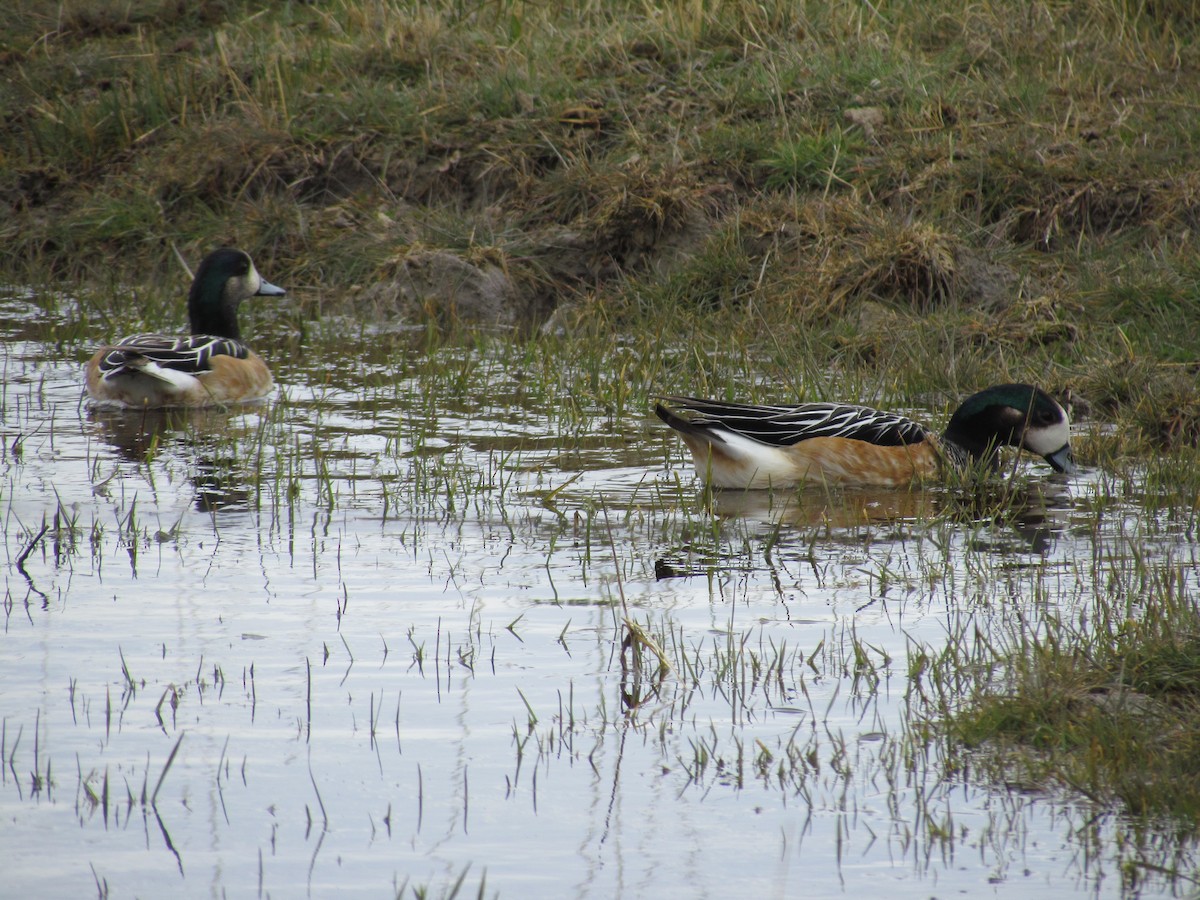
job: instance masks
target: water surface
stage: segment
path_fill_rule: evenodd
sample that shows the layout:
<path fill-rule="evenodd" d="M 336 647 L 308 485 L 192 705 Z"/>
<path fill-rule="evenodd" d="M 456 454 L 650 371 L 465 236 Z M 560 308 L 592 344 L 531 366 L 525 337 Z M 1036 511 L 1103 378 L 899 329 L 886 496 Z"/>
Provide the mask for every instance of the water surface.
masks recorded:
<path fill-rule="evenodd" d="M 1010 515 L 973 518 L 951 491 L 703 495 L 676 440 L 643 408 L 615 410 L 575 389 L 569 359 L 556 389 L 503 337 L 429 350 L 420 339 L 346 342 L 343 356 L 274 354 L 279 394 L 258 408 L 165 415 L 92 411 L 80 402 L 79 358 L 47 337 L 48 314 L 18 293 L 1 302 L 0 507 L 5 537 L 0 822 L 4 896 L 274 895 L 379 896 L 426 887 L 434 897 L 462 888 L 510 897 L 945 896 L 1117 896 L 1130 890 L 1120 866 L 1131 859 L 1192 869 L 1191 849 L 1151 835 L 1139 845 L 1119 819 L 1061 797 L 945 776 L 936 749 L 920 754 L 904 739 L 912 657 L 966 632 L 986 636 L 1049 614 L 1086 619 L 1108 595 L 1111 571 L 1137 547 L 1141 565 L 1177 569 L 1193 590 L 1197 561 L 1184 524 L 1135 495 L 1097 507 L 1103 475 L 1056 476 L 1032 462 Z M 671 669 L 661 673 L 649 647 L 625 646 L 627 618 L 660 645 Z M 1139 885 L 1143 896 L 1172 890 L 1150 872 Z"/>

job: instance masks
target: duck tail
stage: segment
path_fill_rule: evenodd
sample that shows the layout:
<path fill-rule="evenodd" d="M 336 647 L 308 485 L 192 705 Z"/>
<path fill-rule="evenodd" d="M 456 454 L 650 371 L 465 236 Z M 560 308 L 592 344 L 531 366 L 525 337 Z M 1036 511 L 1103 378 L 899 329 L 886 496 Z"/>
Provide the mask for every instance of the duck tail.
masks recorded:
<path fill-rule="evenodd" d="M 685 418 L 661 402 L 656 402 L 655 409 L 656 415 L 670 427 L 684 435 L 693 437 L 707 443 L 722 442 L 721 437 L 709 427 L 709 423 L 697 424 Z"/>

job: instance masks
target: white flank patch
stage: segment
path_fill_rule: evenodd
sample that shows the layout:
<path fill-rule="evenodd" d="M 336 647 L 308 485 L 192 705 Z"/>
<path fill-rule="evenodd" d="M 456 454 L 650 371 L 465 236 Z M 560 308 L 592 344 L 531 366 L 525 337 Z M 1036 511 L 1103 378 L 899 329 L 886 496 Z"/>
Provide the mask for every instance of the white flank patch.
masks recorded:
<path fill-rule="evenodd" d="M 732 459 L 730 463 L 716 455 L 692 452 L 695 466 L 699 475 L 719 487 L 757 489 L 794 484 L 798 475 L 794 462 L 782 449 L 766 445 L 726 430 L 721 430 L 720 435 L 724 440 L 720 450 Z"/>
<path fill-rule="evenodd" d="M 115 380 L 118 376 L 130 374 L 143 375 L 154 379 L 165 387 L 169 393 L 182 393 L 199 386 L 201 382 L 194 376 L 175 369 L 163 367 L 149 359 L 142 365 L 127 365 L 123 368 L 114 370 L 103 377 L 105 381 Z"/>

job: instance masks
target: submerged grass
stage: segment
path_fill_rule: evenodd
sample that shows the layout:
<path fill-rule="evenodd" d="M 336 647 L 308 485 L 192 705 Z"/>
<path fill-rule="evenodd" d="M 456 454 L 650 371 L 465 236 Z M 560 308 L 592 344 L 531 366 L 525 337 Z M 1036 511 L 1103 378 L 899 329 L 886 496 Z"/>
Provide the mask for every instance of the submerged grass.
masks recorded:
<path fill-rule="evenodd" d="M 1191 834 L 1200 828 L 1200 781 L 1197 777 L 1197 754 L 1200 744 L 1200 633 L 1196 628 L 1198 605 L 1179 563 L 1152 564 L 1137 559 L 1105 561 L 1110 596 L 1094 598 L 1076 620 L 1060 614 L 1044 617 L 1036 631 L 1019 622 L 999 633 L 961 632 L 923 676 L 931 690 L 922 700 L 933 715 L 931 731 L 943 741 L 952 768 L 972 767 L 999 783 L 1064 788 L 1082 794 L 1102 808 L 1117 806 L 1148 829 L 1165 818 Z"/>
<path fill-rule="evenodd" d="M 547 576 L 566 565 L 600 586 L 538 604 L 490 629 L 528 641 L 533 619 L 557 606 L 612 607 L 611 627 L 597 629 L 612 689 L 592 708 L 559 697 L 557 714 L 537 688 L 522 684 L 513 705 L 514 784 L 537 793 L 521 760 L 538 772 L 566 757 L 584 768 L 602 734 L 625 729 L 661 746 L 662 766 L 696 797 L 717 790 L 758 790 L 811 806 L 833 793 L 849 799 L 865 785 L 896 803 L 920 786 L 890 840 L 924 866 L 962 844 L 951 814 L 932 800 L 946 778 L 919 740 L 942 720 L 957 724 L 958 700 L 997 682 L 1003 642 L 992 640 L 996 656 L 945 657 L 942 670 L 914 652 L 906 661 L 859 624 L 875 612 L 920 617 L 930 591 L 985 620 L 1014 625 L 1013 641 L 1032 642 L 1025 613 L 1070 603 L 1074 582 L 1040 560 L 1039 516 L 1063 518 L 1044 529 L 1049 539 L 1075 528 L 1100 549 L 1086 580 L 1114 610 L 1087 653 L 1099 658 L 1107 640 L 1128 659 L 1143 634 L 1117 626 L 1145 615 L 1140 598 L 1153 595 L 1167 572 L 1151 555 L 1188 528 L 1183 500 L 1200 488 L 1181 449 L 1125 470 L 1117 463 L 1085 498 L 1062 505 L 1051 482 L 1021 479 L 972 494 L 963 485 L 916 494 L 831 491 L 827 497 L 774 497 L 765 511 L 696 491 L 675 438 L 649 421 L 647 395 L 660 384 L 678 390 L 699 382 L 718 395 L 773 397 L 787 359 L 777 346 L 704 338 L 703 353 L 653 334 L 606 342 L 572 333 L 519 342 L 506 334 L 369 331 L 359 323 L 330 317 L 308 327 L 305 362 L 279 354 L 282 397 L 261 409 L 179 417 L 154 436 L 145 419 L 129 424 L 137 476 L 149 483 L 191 478 L 218 535 L 249 511 L 265 540 L 312 541 L 312 559 L 339 571 L 357 560 L 338 523 L 365 515 L 388 530 L 393 549 L 456 586 L 476 579 L 452 545 L 479 526 L 516 546 L 545 547 Z M 791 621 L 746 622 L 739 574 L 766 571 L 783 599 L 810 584 L 839 590 L 849 606 L 830 613 L 833 624 L 804 646 L 791 640 Z M 142 574 L 154 547 L 189 549 L 174 520 L 159 521 L 117 480 L 98 537 L 102 553 L 119 548 Z M 472 628 L 465 644 L 445 640 L 439 631 L 409 631 L 410 653 L 396 633 L 383 639 L 413 672 L 455 671 L 455 678 L 479 678 L 511 663 Z M 718 621 L 687 629 L 659 606 L 666 594 L 653 579 L 689 576 L 709 580 Z M 937 745 L 954 762 L 949 774 L 1028 783 L 1042 770 L 989 769 L 964 726 Z M 900 731 L 887 704 L 901 695 L 901 680 L 947 685 L 933 722 Z M 902 406 L 925 390 L 927 418 L 938 422 L 939 390 L 856 368 L 859 395 Z M 162 730 L 177 728 L 166 710 L 170 697 L 141 663 L 121 670 L 125 690 L 116 703 L 154 703 Z M 660 464 L 681 479 L 649 479 L 645 488 L 610 488 L 607 472 L 627 466 L 650 470 Z M 1131 519 L 1128 546 L 1115 547 L 1109 560 L 1100 531 L 1121 514 Z M 84 519 L 52 523 L 48 536 L 82 545 L 89 531 Z M 1076 697 L 1098 692 L 1069 679 L 1075 670 L 1061 667 L 1045 677 Z M 34 541 L 40 523 L 10 523 L 6 536 L 14 547 Z M 793 383 L 797 394 L 838 389 L 815 371 Z M 100 765 L 80 775 L 84 794 L 104 797 Z M 624 583 L 637 583 L 644 595 L 637 606 L 617 611 Z M 1060 779 L 1104 803 L 1102 791 L 1074 771 Z M 382 702 L 356 691 L 373 736 Z M 1151 756 L 1123 755 L 1116 759 L 1126 779 L 1145 777 L 1135 765 Z M 325 370 L 318 359 L 359 360 L 361 371 Z M 564 648 L 586 639 L 564 625 L 559 636 Z M 337 605 L 338 625 L 358 600 L 343 596 Z M 46 758 L 33 767 L 49 786 L 54 772 Z M 662 569 L 644 549 L 669 545 Z M 1077 750 L 1062 739 L 1050 751 L 1065 758 Z M 1128 807 L 1149 823 L 1162 809 Z M 1081 725 L 1048 724 L 1073 739 Z M 1176 840 L 1186 841 L 1187 821 L 1171 825 Z M 428 548 L 448 546 L 452 552 L 433 561 Z M 40 409 L 23 411 L 31 432 Z M 1164 582 L 1182 605 L 1179 582 Z M 1134 513 L 1159 511 L 1139 524 Z"/>

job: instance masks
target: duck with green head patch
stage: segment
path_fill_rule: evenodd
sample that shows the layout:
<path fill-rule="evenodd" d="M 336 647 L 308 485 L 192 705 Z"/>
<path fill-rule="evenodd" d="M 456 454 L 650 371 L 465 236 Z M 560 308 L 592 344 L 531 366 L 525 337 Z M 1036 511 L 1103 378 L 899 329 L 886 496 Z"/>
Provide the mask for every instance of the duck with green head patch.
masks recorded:
<path fill-rule="evenodd" d="M 191 331 L 190 335 L 137 334 L 97 351 L 86 365 L 86 387 L 89 397 L 98 405 L 147 408 L 212 406 L 258 400 L 268 395 L 273 387 L 272 375 L 263 360 L 242 342 L 236 314 L 242 302 L 254 296 L 284 296 L 286 291 L 262 279 L 247 253 L 224 247 L 209 254 L 199 265 L 189 292 L 188 309 Z"/>
<path fill-rule="evenodd" d="M 1041 389 L 1025 384 L 1006 384 L 989 387 L 967 398 L 957 409 L 940 438 L 912 419 L 867 407 L 842 403 L 809 403 L 793 406 L 759 406 L 683 397 L 665 397 L 656 406 L 656 414 L 679 433 L 692 454 L 697 473 L 715 487 L 748 489 L 789 487 L 806 483 L 896 487 L 939 477 L 949 468 L 963 471 L 973 468 L 995 469 L 1000 446 L 1014 446 L 1043 457 L 1056 472 L 1073 472 L 1069 419 L 1063 407 Z"/>

